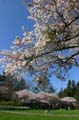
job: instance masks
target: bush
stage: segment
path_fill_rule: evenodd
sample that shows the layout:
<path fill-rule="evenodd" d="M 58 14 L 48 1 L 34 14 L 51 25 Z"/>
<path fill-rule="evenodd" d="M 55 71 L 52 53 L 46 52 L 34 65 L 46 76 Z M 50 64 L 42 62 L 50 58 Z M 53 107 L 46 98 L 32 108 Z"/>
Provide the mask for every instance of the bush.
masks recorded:
<path fill-rule="evenodd" d="M 0 110 L 22 110 L 29 109 L 29 107 L 26 107 L 24 102 L 21 102 L 17 101 L 19 102 L 11 101 L 1 101 L 0 104 Z"/>
<path fill-rule="evenodd" d="M 0 104 L 2 106 L 24 106 L 24 103 L 22 102 L 8 101 L 1 101 Z"/>
<path fill-rule="evenodd" d="M 0 110 L 26 110 L 31 109 L 29 107 L 19 106 L 0 106 Z"/>

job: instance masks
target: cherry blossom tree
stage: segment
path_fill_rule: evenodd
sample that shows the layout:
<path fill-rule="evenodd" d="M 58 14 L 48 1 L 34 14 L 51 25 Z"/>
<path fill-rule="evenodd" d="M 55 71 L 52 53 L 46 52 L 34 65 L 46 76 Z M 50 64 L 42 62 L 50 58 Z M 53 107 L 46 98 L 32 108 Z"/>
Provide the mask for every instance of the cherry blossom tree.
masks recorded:
<path fill-rule="evenodd" d="M 17 76 L 19 80 L 20 75 L 23 75 L 24 73 L 31 74 L 33 78 L 36 82 L 38 84 L 41 76 L 41 80 L 43 81 L 45 77 L 49 77 L 51 75 L 56 75 L 58 78 L 63 79 L 64 79 L 68 70 L 74 66 L 79 66 L 79 0 L 29 0 L 25 0 L 25 3 L 27 7 L 29 12 L 32 15 L 27 18 L 35 21 L 34 30 L 30 32 L 25 31 L 24 27 L 23 29 L 24 33 L 24 37 L 23 38 L 17 37 L 13 43 L 13 45 L 11 48 L 11 50 L 6 50 L 0 51 L 0 54 L 4 57 L 1 57 L 0 62 L 4 66 L 6 74 L 10 73 L 11 74 Z"/>

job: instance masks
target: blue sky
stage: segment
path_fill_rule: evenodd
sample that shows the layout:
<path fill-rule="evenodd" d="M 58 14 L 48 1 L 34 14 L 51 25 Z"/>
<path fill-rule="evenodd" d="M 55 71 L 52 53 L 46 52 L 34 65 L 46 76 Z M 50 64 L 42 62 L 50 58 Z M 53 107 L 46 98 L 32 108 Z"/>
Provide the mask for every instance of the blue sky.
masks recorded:
<path fill-rule="evenodd" d="M 17 36 L 22 36 L 22 25 L 26 26 L 28 30 L 31 30 L 33 25 L 33 22 L 28 20 L 27 17 L 29 15 L 26 9 L 26 5 L 25 7 L 23 0 L 0 0 L 0 50 L 2 49 L 9 48 L 11 45 L 13 39 L 14 41 L 16 35 Z"/>
<path fill-rule="evenodd" d="M 57 92 L 62 88 L 64 89 L 67 85 L 68 80 L 70 79 L 71 80 L 75 80 L 75 82 L 78 82 L 79 80 L 79 68 L 73 67 L 75 68 L 72 68 L 69 72 L 69 76 L 67 80 L 64 81 L 57 79 L 54 75 L 51 79 L 51 81 L 54 86 L 54 88 L 55 88 Z"/>
<path fill-rule="evenodd" d="M 29 31 L 33 29 L 33 26 L 34 22 L 27 19 L 27 17 L 29 14 L 27 10 L 25 5 L 24 4 L 23 0 L 0 0 L 0 50 L 7 49 L 9 49 L 11 45 L 13 40 L 15 40 L 16 35 L 17 36 L 21 36 L 23 35 L 22 30 L 22 26 L 25 26 Z M 59 80 L 54 77 L 52 77 L 51 80 L 54 85 L 54 86 L 57 90 L 58 91 L 61 87 L 64 88 L 66 86 L 67 82 L 68 81 L 63 81 L 63 82 Z M 78 81 L 79 77 L 79 70 L 75 68 L 71 70 L 70 73 L 71 74 L 70 79 L 74 79 L 74 80 Z M 0 69 L 1 72 L 3 70 L 1 69 Z"/>

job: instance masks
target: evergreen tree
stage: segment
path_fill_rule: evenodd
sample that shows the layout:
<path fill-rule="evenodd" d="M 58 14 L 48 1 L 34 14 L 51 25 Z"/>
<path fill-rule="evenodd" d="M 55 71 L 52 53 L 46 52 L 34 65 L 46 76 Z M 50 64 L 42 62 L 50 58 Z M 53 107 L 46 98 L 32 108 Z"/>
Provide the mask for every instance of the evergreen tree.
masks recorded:
<path fill-rule="evenodd" d="M 76 85 L 74 80 L 69 80 L 67 86 L 63 91 L 62 88 L 60 92 L 59 90 L 59 96 L 62 97 L 68 96 L 69 97 L 75 97 L 76 91 Z"/>
<path fill-rule="evenodd" d="M 76 85 L 76 92 L 75 97 L 79 103 L 79 81 Z"/>
<path fill-rule="evenodd" d="M 61 87 L 61 89 L 58 94 L 60 98 L 63 98 L 65 95 L 64 91 Z"/>
<path fill-rule="evenodd" d="M 71 85 L 72 83 L 72 96 L 75 97 L 76 91 L 76 85 L 74 80 L 73 79 Z"/>
<path fill-rule="evenodd" d="M 0 100 L 9 100 L 7 101 L 12 100 L 13 95 L 16 91 L 20 90 L 28 88 L 27 87 L 27 86 L 24 79 L 22 79 L 19 81 L 11 75 L 10 74 L 6 76 L 4 72 L 3 75 L 0 75 Z M 3 91 L 3 89 L 4 89 L 4 90 Z"/>

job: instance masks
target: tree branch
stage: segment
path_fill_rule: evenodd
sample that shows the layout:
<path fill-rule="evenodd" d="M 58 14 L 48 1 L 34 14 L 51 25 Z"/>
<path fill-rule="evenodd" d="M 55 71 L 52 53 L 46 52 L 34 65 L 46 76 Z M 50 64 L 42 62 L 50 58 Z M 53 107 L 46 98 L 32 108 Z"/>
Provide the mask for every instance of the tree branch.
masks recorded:
<path fill-rule="evenodd" d="M 28 59 L 28 61 L 27 64 L 29 64 L 31 61 L 33 61 L 33 60 L 41 57 L 56 52 L 56 51 L 62 51 L 68 49 L 76 48 L 79 47 L 79 46 L 67 46 L 67 47 L 62 47 L 63 48 L 56 49 L 52 51 L 49 51 L 44 53 L 42 53 L 36 56 L 34 55 L 33 55 L 30 57 L 29 58 L 25 58 L 25 59 Z M 76 54 L 72 55 L 69 57 L 67 59 L 69 59 L 75 56 L 75 55 L 79 54 L 79 52 L 76 53 Z M 62 60 L 61 58 L 60 60 Z M 66 59 L 66 58 L 65 59 Z"/>
<path fill-rule="evenodd" d="M 73 54 L 70 56 L 66 58 L 64 59 L 66 59 L 65 63 L 67 63 L 70 59 L 74 59 L 72 58 L 78 55 L 79 55 L 79 51 L 77 52 L 74 54 Z"/>
<path fill-rule="evenodd" d="M 78 19 L 79 19 L 79 15 L 75 17 L 72 21 L 67 24 L 66 25 L 63 29 L 61 33 L 63 33 L 67 27 L 68 27 L 74 22 Z"/>

